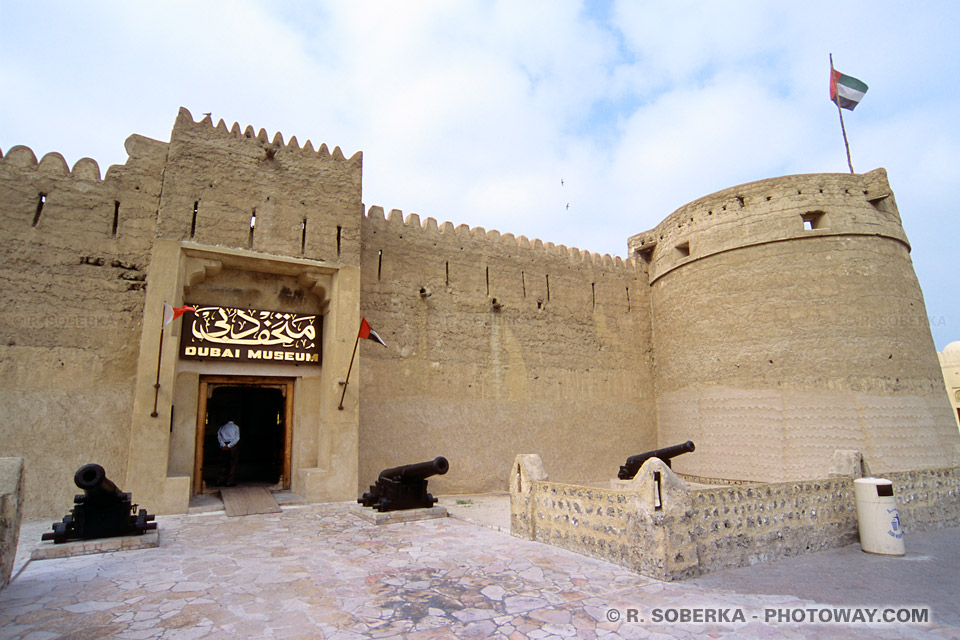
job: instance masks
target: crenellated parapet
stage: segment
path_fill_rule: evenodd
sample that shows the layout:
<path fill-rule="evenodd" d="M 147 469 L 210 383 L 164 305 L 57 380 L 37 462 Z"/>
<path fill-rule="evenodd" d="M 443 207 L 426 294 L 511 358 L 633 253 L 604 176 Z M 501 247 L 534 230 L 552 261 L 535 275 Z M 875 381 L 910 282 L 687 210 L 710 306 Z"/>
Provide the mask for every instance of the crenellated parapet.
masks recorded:
<path fill-rule="evenodd" d="M 278 152 L 295 155 L 300 159 L 315 159 L 321 161 L 345 162 L 359 168 L 362 164 L 362 151 L 357 151 L 348 159 L 337 145 L 331 153 L 324 142 L 315 150 L 312 141 L 308 140 L 301 146 L 294 135 L 285 144 L 282 133 L 278 132 L 271 138 L 263 127 L 258 132 L 251 124 L 242 129 L 240 124 L 235 121 L 229 130 L 224 120 L 220 119 L 217 125 L 213 125 L 211 116 L 207 114 L 199 121 L 194 121 L 193 117 L 188 109 L 181 106 L 175 127 L 192 129 L 209 133 L 214 133 L 225 139 L 246 140 L 253 147 L 258 147 L 264 151 L 266 157 L 273 159 Z"/>
<path fill-rule="evenodd" d="M 652 230 L 632 236 L 628 241 L 630 253 L 648 264 L 651 284 L 673 270 L 707 257 L 733 250 L 762 244 L 829 236 L 855 235 L 884 236 L 909 246 L 884 169 L 878 169 L 865 174 L 816 174 L 788 176 L 749 183 L 726 189 L 694 201 L 678 209 Z"/>
<path fill-rule="evenodd" d="M 164 174 L 164 187 L 157 234 L 164 238 L 326 261 L 357 264 L 359 259 L 359 229 L 362 216 L 361 192 L 362 152 L 346 158 L 338 146 L 331 153 L 324 143 L 316 150 L 310 140 L 301 146 L 294 136 L 285 142 L 280 132 L 270 137 L 264 129 L 243 128 L 235 122 L 229 129 L 223 120 L 214 126 L 209 115 L 196 123 L 188 110 L 181 107 L 173 129 Z"/>
<path fill-rule="evenodd" d="M 452 245 L 465 240 L 498 244 L 508 251 L 532 252 L 557 259 L 567 260 L 574 265 L 586 264 L 597 268 L 635 272 L 638 266 L 637 260 L 596 253 L 543 241 L 539 239 L 530 239 L 523 235 L 517 236 L 511 233 L 502 233 L 497 230 L 487 230 L 482 227 L 470 227 L 465 224 L 455 225 L 449 221 L 440 223 L 431 216 L 422 220 L 418 214 L 412 213 L 405 216 L 401 210 L 395 209 L 386 214 L 381 206 L 370 206 L 365 215 L 365 220 L 377 226 L 385 224 L 408 233 L 422 234 L 422 238 L 428 240 L 432 239 Z"/>
<path fill-rule="evenodd" d="M 71 170 L 64 158 L 59 152 L 50 152 L 44 155 L 39 163 L 33 150 L 26 146 L 18 145 L 11 148 L 5 156 L 0 149 L 0 163 L 23 170 L 34 170 L 41 174 L 54 178 L 70 178 L 78 180 L 101 181 L 99 164 L 93 159 L 85 157 L 77 161 Z"/>

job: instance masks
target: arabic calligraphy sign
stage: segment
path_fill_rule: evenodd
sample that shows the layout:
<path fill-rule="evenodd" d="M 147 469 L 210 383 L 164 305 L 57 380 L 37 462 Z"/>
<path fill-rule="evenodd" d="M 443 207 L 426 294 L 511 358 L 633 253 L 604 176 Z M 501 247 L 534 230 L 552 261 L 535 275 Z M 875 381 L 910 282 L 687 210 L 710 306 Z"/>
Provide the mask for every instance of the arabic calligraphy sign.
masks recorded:
<path fill-rule="evenodd" d="M 271 311 L 195 305 L 196 310 L 185 312 L 181 337 L 180 355 L 184 358 L 208 360 L 286 362 L 309 364 L 320 364 L 321 344 L 321 318 L 316 315 L 307 315 L 281 311 Z"/>

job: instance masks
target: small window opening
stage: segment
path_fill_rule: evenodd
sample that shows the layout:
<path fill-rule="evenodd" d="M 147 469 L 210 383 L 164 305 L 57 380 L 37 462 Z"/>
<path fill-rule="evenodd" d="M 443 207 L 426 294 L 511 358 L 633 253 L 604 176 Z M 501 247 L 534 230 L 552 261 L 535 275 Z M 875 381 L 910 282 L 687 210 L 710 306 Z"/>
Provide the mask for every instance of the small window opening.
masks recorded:
<path fill-rule="evenodd" d="M 36 227 L 39 221 L 46 199 L 46 194 L 40 193 L 38 196 L 38 200 L 36 208 L 34 217 L 32 222 L 32 226 Z"/>
<path fill-rule="evenodd" d="M 684 258 L 690 256 L 690 248 L 689 241 L 675 245 L 676 250 L 680 258 Z"/>
<path fill-rule="evenodd" d="M 190 232 L 190 236 L 192 239 L 195 235 L 197 218 L 199 201 L 195 201 L 193 208 L 191 225 Z"/>
<path fill-rule="evenodd" d="M 627 308 L 628 312 L 631 311 L 631 307 L 630 294 L 629 287 L 626 287 L 626 296 Z"/>
<path fill-rule="evenodd" d="M 114 205 L 113 219 L 111 236 L 115 237 L 117 236 L 119 219 L 119 212 L 120 202 L 115 200 Z"/>
<path fill-rule="evenodd" d="M 341 254 L 341 246 L 342 230 L 342 226 L 337 226 L 336 241 L 337 253 L 337 257 L 340 258 Z"/>
<path fill-rule="evenodd" d="M 486 267 L 485 273 L 486 285 L 486 295 L 489 296 L 490 294 L 490 284 L 489 271 L 489 267 Z"/>
<path fill-rule="evenodd" d="M 591 283 L 592 306 L 593 309 L 597 308 L 596 307 L 596 300 L 595 283 Z"/>
<path fill-rule="evenodd" d="M 643 247 L 637 250 L 637 254 L 644 262 L 649 264 L 652 260 L 653 253 L 656 245 L 650 245 L 652 246 Z"/>
<path fill-rule="evenodd" d="M 550 288 L 549 275 L 545 275 L 546 285 L 546 299 L 549 303 L 550 299 Z"/>
<path fill-rule="evenodd" d="M 826 219 L 823 211 L 815 211 L 802 214 L 803 228 L 806 230 L 812 230 L 826 228 Z"/>
<path fill-rule="evenodd" d="M 449 266 L 449 261 L 445 262 L 445 285 L 448 286 L 450 285 Z"/>
<path fill-rule="evenodd" d="M 301 224 L 301 254 L 305 253 L 306 232 L 307 224 L 307 217 L 303 217 Z M 338 246 L 338 256 L 339 254 L 339 244 Z"/>
<path fill-rule="evenodd" d="M 383 252 L 382 250 L 378 250 L 378 263 L 377 276 L 378 282 L 381 278 L 382 268 L 382 258 Z"/>
<path fill-rule="evenodd" d="M 525 282 L 525 274 L 522 270 L 521 273 L 521 277 L 522 293 L 522 297 L 525 298 L 526 297 Z"/>
<path fill-rule="evenodd" d="M 256 210 L 254 209 L 251 214 L 249 225 L 249 234 L 248 243 L 249 247 L 253 248 L 254 239 L 254 235 L 256 220 Z"/>
<path fill-rule="evenodd" d="M 894 212 L 892 204 L 889 200 L 889 193 L 876 198 L 868 198 L 868 202 L 879 212 L 889 214 Z"/>

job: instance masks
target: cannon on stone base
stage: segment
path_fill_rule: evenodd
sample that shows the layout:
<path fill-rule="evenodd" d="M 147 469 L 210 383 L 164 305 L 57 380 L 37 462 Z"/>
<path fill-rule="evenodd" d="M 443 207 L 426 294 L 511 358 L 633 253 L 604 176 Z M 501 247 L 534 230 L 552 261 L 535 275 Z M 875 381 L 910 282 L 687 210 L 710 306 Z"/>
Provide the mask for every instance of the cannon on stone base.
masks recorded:
<path fill-rule="evenodd" d="M 97 464 L 88 464 L 83 466 L 75 473 L 74 483 L 85 492 L 74 496 L 75 507 L 61 521 L 52 525 L 52 530 L 41 535 L 42 540 L 52 540 L 55 544 L 77 539 L 92 539 L 142 534 L 157 527 L 154 515 L 147 513 L 146 509 L 137 509 L 138 505 L 131 503 L 131 494 L 122 491 L 106 477 L 103 467 Z"/>
<path fill-rule="evenodd" d="M 650 451 L 635 455 L 627 458 L 625 464 L 621 466 L 617 477 L 622 480 L 629 480 L 635 477 L 641 466 L 649 459 L 655 457 L 661 460 L 669 467 L 671 467 L 671 459 L 682 454 L 692 452 L 696 449 L 693 442 L 689 440 L 681 444 Z"/>
<path fill-rule="evenodd" d="M 427 490 L 427 477 L 446 474 L 450 467 L 447 459 L 441 456 L 429 461 L 386 469 L 381 472 L 375 485 L 357 501 L 365 507 L 373 507 L 379 512 L 424 508 L 431 508 L 437 501 Z"/>

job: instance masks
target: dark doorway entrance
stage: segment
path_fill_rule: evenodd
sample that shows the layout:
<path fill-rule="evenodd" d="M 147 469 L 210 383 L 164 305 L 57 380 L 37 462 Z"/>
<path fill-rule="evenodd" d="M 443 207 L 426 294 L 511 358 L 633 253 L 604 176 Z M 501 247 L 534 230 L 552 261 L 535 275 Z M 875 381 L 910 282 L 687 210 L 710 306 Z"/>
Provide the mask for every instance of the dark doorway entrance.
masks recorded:
<path fill-rule="evenodd" d="M 223 476 L 225 457 L 218 444 L 217 434 L 218 428 L 230 419 L 240 427 L 239 462 L 235 481 L 240 484 L 259 484 L 274 485 L 281 483 L 284 473 L 286 426 L 286 404 L 282 388 L 250 385 L 235 386 L 224 384 L 213 387 L 207 400 L 203 444 L 202 477 L 206 486 L 217 486 L 219 478 Z"/>

